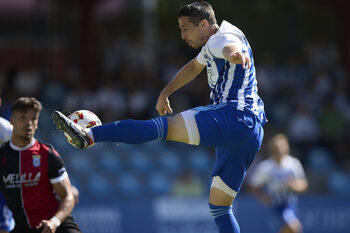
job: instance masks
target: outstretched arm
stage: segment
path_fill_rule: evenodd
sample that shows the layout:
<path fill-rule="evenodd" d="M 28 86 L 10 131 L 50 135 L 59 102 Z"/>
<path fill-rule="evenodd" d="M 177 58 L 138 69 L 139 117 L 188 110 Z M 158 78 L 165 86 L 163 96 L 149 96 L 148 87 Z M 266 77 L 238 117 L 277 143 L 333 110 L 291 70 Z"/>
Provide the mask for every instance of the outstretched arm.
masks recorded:
<path fill-rule="evenodd" d="M 158 99 L 156 107 L 156 109 L 161 116 L 163 116 L 168 113 L 172 113 L 172 111 L 168 97 L 174 92 L 189 82 L 196 78 L 198 74 L 202 71 L 205 66 L 199 63 L 196 58 L 194 58 L 183 67 L 175 76 L 166 86 L 161 92 Z"/>

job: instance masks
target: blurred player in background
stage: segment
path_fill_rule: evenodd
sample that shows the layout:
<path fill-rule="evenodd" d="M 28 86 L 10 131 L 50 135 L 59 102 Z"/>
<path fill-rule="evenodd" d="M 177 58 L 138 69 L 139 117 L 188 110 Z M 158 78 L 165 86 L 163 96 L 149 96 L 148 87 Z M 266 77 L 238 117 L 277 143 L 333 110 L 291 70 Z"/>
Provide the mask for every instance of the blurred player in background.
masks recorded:
<path fill-rule="evenodd" d="M 4 197 L 1 192 L 0 195 L 0 233 L 7 233 L 11 231 L 14 227 L 14 219 L 12 218 L 12 214 L 10 210 L 8 208 Z"/>
<path fill-rule="evenodd" d="M 14 225 L 14 220 L 13 220 L 11 211 L 9 210 L 4 197 L 1 192 L 0 194 L 0 233 L 5 233 L 9 232 L 13 229 Z M 10 140 L 12 132 L 12 126 L 9 121 L 1 117 L 0 118 L 0 145 Z M 0 108 L 1 106 L 1 96 L 0 98 Z"/>
<path fill-rule="evenodd" d="M 262 126 L 266 123 L 263 102 L 258 95 L 253 54 L 249 44 L 242 31 L 225 20 L 218 26 L 213 8 L 209 3 L 202 1 L 180 7 L 178 14 L 178 21 L 182 39 L 190 46 L 196 49 L 201 48 L 200 53 L 182 68 L 161 92 L 157 102 L 156 109 L 162 117 L 144 121 L 130 120 L 123 120 L 87 129 L 80 126 L 71 121 L 61 113 L 57 111 L 53 114 L 53 119 L 58 129 L 68 133 L 76 146 L 82 149 L 90 146 L 97 142 L 109 141 L 133 144 L 146 142 L 157 139 L 163 139 L 203 146 L 213 146 L 216 150 L 216 161 L 212 173 L 213 178 L 210 192 L 209 203 L 210 211 L 216 223 L 220 233 L 240 232 L 239 226 L 232 212 L 232 203 L 241 186 L 247 170 L 260 147 L 263 137 L 263 130 Z M 209 86 L 211 91 L 210 96 L 211 105 L 199 107 L 182 112 L 172 117 L 164 117 L 168 113 L 172 113 L 168 97 L 181 87 L 196 78 L 206 66 Z"/>
<path fill-rule="evenodd" d="M 63 165 L 63 161 L 53 147 L 42 143 L 38 141 L 34 138 L 34 134 L 38 127 L 38 118 L 42 108 L 41 103 L 34 98 L 23 97 L 16 100 L 13 105 L 10 120 L 13 126 L 11 140 L 3 145 L 0 149 L 0 174 L 2 178 L 0 181 L 0 188 L 12 213 L 15 220 L 15 228 L 12 233 L 57 232 L 75 233 L 80 232 L 79 227 L 74 223 L 70 214 L 74 206 L 74 199 L 68 175 Z M 60 199 L 60 202 L 55 195 L 56 193 Z"/>
<path fill-rule="evenodd" d="M 268 142 L 270 157 L 258 164 L 249 180 L 249 185 L 254 194 L 265 204 L 271 207 L 278 217 L 282 224 L 280 231 L 280 233 L 298 233 L 302 232 L 302 226 L 296 215 L 297 201 L 297 193 L 303 192 L 307 189 L 308 185 L 303 168 L 299 160 L 291 156 L 287 136 L 283 134 L 278 134 L 273 137 Z"/>

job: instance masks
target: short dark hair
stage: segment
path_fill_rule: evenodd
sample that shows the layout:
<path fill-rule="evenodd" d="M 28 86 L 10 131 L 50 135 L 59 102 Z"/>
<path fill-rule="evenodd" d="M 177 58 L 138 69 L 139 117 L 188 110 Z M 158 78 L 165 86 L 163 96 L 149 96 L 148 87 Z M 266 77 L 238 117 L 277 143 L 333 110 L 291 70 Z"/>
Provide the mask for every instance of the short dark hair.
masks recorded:
<path fill-rule="evenodd" d="M 217 22 L 215 17 L 215 13 L 212 7 L 208 2 L 202 1 L 197 1 L 199 2 L 194 2 L 190 4 L 181 7 L 178 12 L 178 18 L 185 16 L 189 17 L 189 21 L 195 25 L 196 26 L 198 26 L 200 22 L 204 19 L 206 19 L 210 25 L 215 25 Z"/>
<path fill-rule="evenodd" d="M 25 112 L 29 110 L 32 110 L 38 113 L 40 113 L 42 109 L 42 105 L 36 98 L 32 97 L 21 97 L 14 101 L 14 102 L 12 105 L 12 112 L 17 111 Z"/>

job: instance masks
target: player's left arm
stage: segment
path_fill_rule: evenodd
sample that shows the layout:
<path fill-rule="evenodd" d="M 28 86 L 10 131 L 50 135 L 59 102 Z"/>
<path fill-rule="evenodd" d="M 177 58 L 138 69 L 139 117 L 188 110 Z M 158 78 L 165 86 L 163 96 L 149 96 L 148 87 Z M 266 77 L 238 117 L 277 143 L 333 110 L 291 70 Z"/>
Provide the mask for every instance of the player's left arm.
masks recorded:
<path fill-rule="evenodd" d="M 42 233 L 54 233 L 59 226 L 61 222 L 65 220 L 69 215 L 73 209 L 75 203 L 70 181 L 64 163 L 62 159 L 56 150 L 50 145 L 46 145 L 48 150 L 48 176 L 50 180 L 52 186 L 55 192 L 60 199 L 60 204 L 54 216 L 52 216 L 50 220 L 45 219 L 40 222 L 37 228 L 43 227 Z"/>
<path fill-rule="evenodd" d="M 297 178 L 293 178 L 289 180 L 288 183 L 289 188 L 293 190 L 295 192 L 303 192 L 307 190 L 308 186 L 308 182 L 305 178 L 303 179 Z"/>
<path fill-rule="evenodd" d="M 61 222 L 65 220 L 70 214 L 74 207 L 74 197 L 71 189 L 71 185 L 70 181 L 68 177 L 59 182 L 55 183 L 52 184 L 52 185 L 56 193 L 59 197 L 61 201 L 57 211 L 53 217 L 49 220 L 42 220 L 38 226 L 37 228 L 43 227 L 43 229 L 42 233 L 51 233 L 55 232 Z"/>
<path fill-rule="evenodd" d="M 293 174 L 293 176 L 288 180 L 287 184 L 291 190 L 292 190 L 295 192 L 303 192 L 307 190 L 308 186 L 308 182 L 303 168 L 302 165 L 299 160 L 294 159 Z"/>
<path fill-rule="evenodd" d="M 226 60 L 227 60 L 231 63 L 236 64 L 242 64 L 242 67 L 245 68 L 250 68 L 251 66 L 250 58 L 245 53 L 241 52 L 241 48 L 237 45 L 233 44 L 229 45 L 227 45 L 223 48 L 222 53 Z"/>

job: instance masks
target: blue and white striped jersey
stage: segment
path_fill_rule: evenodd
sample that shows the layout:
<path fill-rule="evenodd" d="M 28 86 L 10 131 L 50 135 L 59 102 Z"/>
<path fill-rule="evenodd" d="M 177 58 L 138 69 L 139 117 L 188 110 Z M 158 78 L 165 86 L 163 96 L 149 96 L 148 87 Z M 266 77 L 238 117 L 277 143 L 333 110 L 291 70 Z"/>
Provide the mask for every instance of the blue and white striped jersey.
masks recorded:
<path fill-rule="evenodd" d="M 7 120 L 1 117 L 0 118 L 0 144 L 5 142 L 9 141 L 12 135 L 12 127 L 11 123 Z"/>
<path fill-rule="evenodd" d="M 207 42 L 202 48 L 201 52 L 197 55 L 197 59 L 200 64 L 206 65 L 209 87 L 211 92 L 210 95 L 210 102 L 215 105 L 224 102 L 229 102 L 236 105 L 237 109 L 243 111 L 249 111 L 254 113 L 263 124 L 267 122 L 264 110 L 264 104 L 262 100 L 258 95 L 257 82 L 252 50 L 245 36 L 242 31 L 233 25 L 226 21 L 223 21 L 216 33 L 211 36 Z M 222 52 L 224 47 L 228 45 L 235 45 L 242 49 L 240 50 L 250 56 L 251 68 L 244 70 L 241 65 L 232 64 L 225 59 Z"/>
<path fill-rule="evenodd" d="M 296 193 L 289 188 L 288 183 L 289 179 L 305 179 L 305 173 L 301 163 L 298 159 L 289 155 L 285 155 L 281 160 L 281 164 L 277 164 L 277 163 L 274 159 L 270 158 L 267 159 L 258 164 L 258 165 L 252 174 L 249 180 L 250 185 L 254 187 L 261 188 L 264 190 L 265 194 L 269 196 L 272 206 L 283 206 L 287 207 L 295 205 L 297 201 Z"/>

